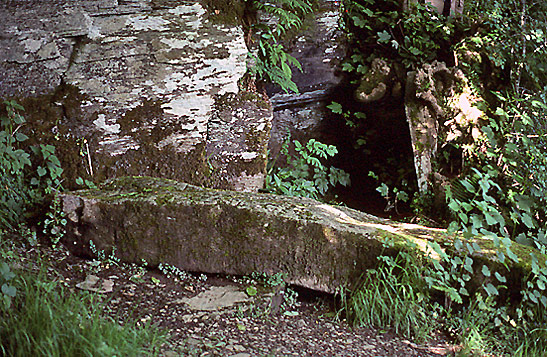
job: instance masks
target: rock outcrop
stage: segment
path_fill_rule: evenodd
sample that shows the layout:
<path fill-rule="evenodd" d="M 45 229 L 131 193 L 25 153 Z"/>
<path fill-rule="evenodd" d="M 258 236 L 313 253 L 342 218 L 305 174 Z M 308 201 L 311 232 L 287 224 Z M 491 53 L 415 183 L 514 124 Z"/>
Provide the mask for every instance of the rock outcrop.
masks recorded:
<path fill-rule="evenodd" d="M 142 0 L 58 0 L 54 1 L 3 1 L 0 5 L 0 97 L 20 99 L 26 110 L 28 126 L 24 129 L 35 139 L 55 144 L 66 172 L 69 186 L 78 175 L 100 181 L 106 178 L 127 175 L 147 175 L 174 178 L 198 184 L 219 184 L 222 188 L 256 190 L 262 186 L 266 159 L 266 149 L 272 114 L 268 104 L 256 96 L 239 95 L 238 82 L 246 72 L 247 49 L 242 28 L 237 24 L 221 23 L 198 1 Z M 228 172 L 223 181 L 209 179 L 215 172 Z"/>
<path fill-rule="evenodd" d="M 331 1 L 319 1 L 319 8 L 305 20 L 304 30 L 285 45 L 290 50 L 290 54 L 298 60 L 302 66 L 302 72 L 295 69 L 293 73 L 293 81 L 298 85 L 299 93 L 284 93 L 278 88 L 270 88 L 271 101 L 274 109 L 271 138 L 269 147 L 272 157 L 276 156 L 289 131 L 292 137 L 302 141 L 306 141 L 311 138 L 322 140 L 322 131 L 325 119 L 329 117 L 330 111 L 324 107 L 330 103 L 332 95 L 343 79 L 339 66 L 346 53 L 346 47 L 343 34 L 339 27 L 340 15 L 339 10 Z"/>
<path fill-rule="evenodd" d="M 88 242 L 93 241 L 97 249 L 109 252 L 115 247 L 117 256 L 124 262 L 141 263 L 143 259 L 152 267 L 160 263 L 173 265 L 183 270 L 200 272 L 245 275 L 257 272 L 270 274 L 284 273 L 288 283 L 332 293 L 343 284 L 355 282 L 365 270 L 374 267 L 380 254 L 385 253 L 383 242 L 390 238 L 400 250 L 408 239 L 419 249 L 427 250 L 427 243 L 434 240 L 440 243 L 450 239 L 442 230 L 407 224 L 397 223 L 344 207 L 335 207 L 305 198 L 206 189 L 170 180 L 128 177 L 109 182 L 100 190 L 86 190 L 61 195 L 68 222 L 64 243 L 76 253 L 91 254 Z M 529 248 L 514 243 L 511 249 L 522 257 L 522 264 L 512 272 L 516 276 L 508 283 L 509 291 L 520 284 L 520 276 L 529 269 Z M 475 257 L 487 261 L 493 271 L 503 266 L 495 262 L 495 253 L 489 240 L 477 238 L 475 242 L 485 249 Z"/>
<path fill-rule="evenodd" d="M 443 167 L 439 161 L 440 153 L 444 152 L 448 158 L 448 148 L 459 146 L 472 146 L 482 134 L 479 128 L 479 123 L 484 114 L 481 110 L 477 108 L 481 100 L 471 89 L 467 79 L 462 71 L 455 67 L 448 68 L 444 62 L 435 61 L 430 64 L 425 64 L 416 70 L 408 72 L 405 95 L 405 111 L 410 130 L 418 187 L 421 192 L 438 191 L 438 185 L 444 181 L 440 173 L 433 170 L 433 163 L 437 160 L 437 167 Z M 460 162 L 463 153 L 459 150 Z"/>

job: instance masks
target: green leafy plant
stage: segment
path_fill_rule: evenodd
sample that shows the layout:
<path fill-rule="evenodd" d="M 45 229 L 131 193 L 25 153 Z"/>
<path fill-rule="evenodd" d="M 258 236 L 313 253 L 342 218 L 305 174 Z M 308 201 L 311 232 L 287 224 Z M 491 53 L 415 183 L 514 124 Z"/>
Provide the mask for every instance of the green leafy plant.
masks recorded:
<path fill-rule="evenodd" d="M 43 233 L 50 238 L 51 244 L 52 242 L 54 249 L 65 234 L 65 227 L 67 223 L 66 214 L 62 210 L 60 197 L 56 196 L 51 201 L 49 209 L 45 214 L 45 218 L 42 222 L 43 226 Z"/>
<path fill-rule="evenodd" d="M 31 213 L 31 209 L 41 204 L 56 190 L 61 188 L 61 176 L 63 171 L 60 163 L 55 154 L 55 148 L 51 145 L 38 145 L 30 147 L 33 156 L 25 150 L 28 137 L 21 132 L 26 121 L 20 113 L 25 109 L 14 101 L 4 101 L 6 115 L 0 117 L 0 225 L 15 230 Z"/>
<path fill-rule="evenodd" d="M 350 72 L 364 73 L 368 67 L 365 60 L 370 57 L 365 57 L 361 53 L 369 53 L 372 47 L 376 57 L 387 57 L 395 59 L 410 68 L 422 63 L 426 63 L 438 58 L 441 52 L 447 51 L 450 47 L 450 41 L 454 31 L 454 23 L 440 15 L 427 3 L 411 2 L 408 11 L 400 11 L 400 5 L 398 1 L 388 0 L 377 1 L 373 0 L 358 1 L 350 0 L 341 1 L 342 10 L 345 15 L 344 22 L 344 27 L 351 41 L 355 42 L 354 53 L 343 65 L 343 69 Z"/>
<path fill-rule="evenodd" d="M 279 85 L 286 92 L 292 91 L 298 93 L 298 89 L 296 85 L 292 80 L 292 72 L 291 65 L 302 71 L 300 63 L 292 56 L 287 53 L 280 41 L 288 32 L 297 30 L 302 26 L 305 15 L 311 12 L 312 8 L 308 0 L 277 0 L 272 2 L 253 1 L 257 10 L 267 16 L 273 18 L 273 25 L 269 22 L 259 22 L 253 25 L 253 31 L 257 39 L 257 49 L 250 54 L 254 64 L 250 69 L 251 74 L 256 76 L 260 80 Z"/>
<path fill-rule="evenodd" d="M 21 127 L 25 124 L 25 118 L 17 112 L 25 109 L 14 101 L 4 101 L 6 108 L 7 116 L 0 116 L 0 125 L 1 125 L 0 138 L 0 225 L 14 228 L 21 220 L 25 211 L 25 207 L 31 200 L 31 195 L 26 188 L 27 186 L 24 175 L 24 169 L 31 165 L 30 155 L 22 149 L 22 143 L 29 138 L 20 132 Z"/>
<path fill-rule="evenodd" d="M 183 282 L 189 279 L 190 279 L 190 275 L 186 272 L 181 270 L 177 267 L 169 264 L 160 263 L 158 267 L 158 268 L 166 277 L 171 278 L 179 282 Z"/>
<path fill-rule="evenodd" d="M 10 281 L 16 276 L 11 270 L 9 265 L 5 262 L 0 262 L 0 283 L 2 295 L 2 299 L 3 309 L 9 309 L 11 305 L 12 299 L 16 296 L 17 290 L 15 286 L 11 285 Z"/>
<path fill-rule="evenodd" d="M 317 199 L 325 195 L 329 187 L 333 187 L 339 184 L 347 187 L 350 183 L 350 179 L 349 174 L 340 169 L 332 167 L 327 167 L 322 161 L 337 154 L 338 150 L 335 146 L 324 144 L 314 139 L 310 139 L 305 145 L 301 144 L 298 140 L 293 140 L 295 155 L 289 154 L 290 136 L 289 134 L 282 146 L 280 153 L 286 159 L 286 167 L 276 167 L 277 159 L 271 163 L 269 168 L 265 186 L 267 191 L 283 195 L 307 197 Z"/>
<path fill-rule="evenodd" d="M 121 265 L 120 259 L 116 255 L 116 247 L 114 246 L 109 255 L 103 250 L 97 249 L 93 241 L 91 239 L 90 243 L 90 249 L 92 254 L 95 258 L 90 264 L 97 272 L 104 268 L 108 268 L 110 265 L 117 266 Z"/>
<path fill-rule="evenodd" d="M 424 265 L 423 257 L 402 249 L 395 255 L 382 255 L 378 257 L 379 263 L 377 267 L 366 271 L 363 275 L 360 282 L 348 290 L 341 290 L 342 307 L 347 318 L 355 325 L 365 325 L 394 330 L 398 334 L 421 341 L 425 341 L 438 326 L 435 314 L 440 308 L 432 302 L 423 276 L 426 269 Z M 384 242 L 384 249 L 392 249 L 394 245 L 393 241 L 388 240 Z M 409 248 L 414 251 L 417 247 L 409 242 Z"/>
<path fill-rule="evenodd" d="M 298 300 L 298 293 L 292 288 L 285 283 L 285 278 L 286 274 L 282 273 L 269 274 L 256 272 L 252 272 L 250 276 L 245 276 L 236 280 L 238 282 L 247 286 L 245 291 L 249 297 L 255 297 L 255 304 L 249 308 L 243 309 L 241 307 L 237 314 L 242 317 L 247 313 L 255 317 L 261 317 L 272 313 L 272 299 L 266 299 L 263 297 L 271 295 L 271 291 L 282 299 L 276 309 L 286 316 L 294 316 L 298 315 L 297 309 L 300 304 Z M 264 292 L 268 292 L 268 295 L 262 296 Z"/>

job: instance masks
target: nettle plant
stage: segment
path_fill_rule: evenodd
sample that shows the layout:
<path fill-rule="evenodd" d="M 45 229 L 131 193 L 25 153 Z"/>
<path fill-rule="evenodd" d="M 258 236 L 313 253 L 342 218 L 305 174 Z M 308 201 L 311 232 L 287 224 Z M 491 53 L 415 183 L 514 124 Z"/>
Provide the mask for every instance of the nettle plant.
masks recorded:
<path fill-rule="evenodd" d="M 292 91 L 298 93 L 297 86 L 292 79 L 292 71 L 291 66 L 295 66 L 298 70 L 302 70 L 300 63 L 292 56 L 287 53 L 281 41 L 288 32 L 295 31 L 301 28 L 305 16 L 312 11 L 312 7 L 309 1 L 305 0 L 278 0 L 270 2 L 255 1 L 254 4 L 259 12 L 269 18 L 268 22 L 259 22 L 253 25 L 252 29 L 258 41 L 256 50 L 249 55 L 254 63 L 250 70 L 251 74 L 256 76 L 258 80 L 279 85 L 286 92 Z"/>
<path fill-rule="evenodd" d="M 21 131 L 26 122 L 25 118 L 20 113 L 25 109 L 14 101 L 4 101 L 6 115 L 0 117 L 0 212 L 0 225 L 12 230 L 17 229 L 31 213 L 34 208 L 46 201 L 54 191 L 62 189 L 61 183 L 63 170 L 59 161 L 55 154 L 55 146 L 42 144 L 30 146 L 30 152 L 26 151 L 29 145 L 25 143 L 29 138 Z M 46 219 L 43 223 L 46 235 L 52 234 L 54 243 L 58 242 L 62 229 L 66 222 L 60 215 L 60 209 L 59 202 L 53 202 Z"/>
<path fill-rule="evenodd" d="M 339 152 L 334 145 L 328 145 L 320 142 L 314 139 L 309 139 L 307 143 L 303 144 L 296 140 L 292 141 L 294 148 L 294 154 L 289 154 L 289 149 L 291 142 L 289 134 L 281 147 L 280 154 L 286 161 L 284 166 L 276 166 L 278 158 L 276 160 L 270 161 L 264 189 L 269 192 L 291 196 L 298 196 L 319 199 L 325 195 L 330 187 L 333 187 L 339 184 L 346 186 L 350 185 L 350 178 L 349 174 L 342 170 L 334 167 L 328 167 L 322 161 L 334 156 Z"/>

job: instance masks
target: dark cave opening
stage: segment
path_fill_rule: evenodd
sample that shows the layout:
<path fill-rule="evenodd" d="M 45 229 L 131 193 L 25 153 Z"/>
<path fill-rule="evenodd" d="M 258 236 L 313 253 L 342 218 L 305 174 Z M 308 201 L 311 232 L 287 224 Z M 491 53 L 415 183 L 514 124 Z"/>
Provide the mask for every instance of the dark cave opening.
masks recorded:
<path fill-rule="evenodd" d="M 331 101 L 342 104 L 344 111 L 353 113 L 360 112 L 365 114 L 365 118 L 350 118 L 357 124 L 352 129 L 343 117 L 332 113 L 327 109 L 328 116 L 324 122 L 323 134 L 326 141 L 337 146 L 339 152 L 332 161 L 332 165 L 349 173 L 351 177 L 351 186 L 345 187 L 339 186 L 334 190 L 336 200 L 352 208 L 383 217 L 401 218 L 412 214 L 410 206 L 411 194 L 417 191 L 417 181 L 415 173 L 410 133 L 406 118 L 403 98 L 387 95 L 381 100 L 370 103 L 357 102 L 354 98 L 354 86 L 346 82 L 334 90 Z M 409 195 L 409 201 L 403 202 L 394 200 L 393 187 L 403 190 Z M 390 187 L 390 196 L 388 200 L 376 189 L 383 183 Z M 378 176 L 378 180 L 368 175 L 371 171 Z M 358 145 L 360 139 L 365 139 L 366 144 Z"/>

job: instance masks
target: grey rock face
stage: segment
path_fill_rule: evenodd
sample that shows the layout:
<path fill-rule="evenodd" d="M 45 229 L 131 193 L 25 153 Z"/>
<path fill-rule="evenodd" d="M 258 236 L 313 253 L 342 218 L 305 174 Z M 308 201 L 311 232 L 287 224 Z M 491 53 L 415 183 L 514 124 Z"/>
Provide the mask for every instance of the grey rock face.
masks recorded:
<path fill-rule="evenodd" d="M 242 29 L 238 26 L 212 22 L 206 10 L 198 1 L 134 0 L 121 2 L 113 0 L 58 1 L 44 2 L 9 1 L 0 4 L 0 87 L 0 97 L 34 98 L 23 103 L 30 108 L 28 121 L 36 132 L 53 133 L 69 146 L 59 151 L 69 165 L 68 175 L 93 175 L 99 179 L 128 174 L 144 174 L 174 178 L 202 184 L 207 181 L 206 145 L 230 134 L 219 131 L 232 129 L 212 124 L 218 99 L 223 95 L 239 93 L 238 82 L 246 71 L 247 50 Z M 262 137 L 266 137 L 270 126 L 271 111 L 260 109 L 263 103 L 256 98 L 246 97 L 236 107 L 245 108 L 243 118 L 255 132 L 257 127 L 263 128 Z M 254 146 L 252 166 L 265 165 L 265 142 Z M 85 140 L 87 145 L 85 158 L 78 158 L 78 148 L 70 148 Z M 245 174 L 254 178 L 248 187 L 259 187 L 261 178 L 254 172 Z M 236 177 L 242 176 L 250 159 L 244 161 Z M 32 120 L 45 112 L 49 117 Z M 240 147 L 239 152 L 248 151 L 249 147 Z M 233 156 L 223 166 L 230 166 Z"/>
<path fill-rule="evenodd" d="M 284 139 L 287 135 L 287 130 L 291 131 L 292 136 L 305 141 L 310 138 L 321 139 L 321 132 L 322 122 L 330 112 L 324 107 L 330 103 L 330 95 L 340 83 L 342 79 L 339 69 L 340 60 L 345 56 L 346 48 L 343 34 L 339 29 L 339 11 L 335 4 L 330 1 L 320 1 L 321 8 L 305 22 L 305 30 L 294 39 L 294 43 L 289 46 L 291 55 L 295 57 L 302 65 L 302 73 L 297 70 L 293 70 L 293 80 L 298 86 L 300 93 L 286 93 L 274 90 L 271 99 L 274 110 L 274 116 L 270 144 L 270 149 L 272 156 L 276 155 Z"/>
<path fill-rule="evenodd" d="M 385 253 L 382 243 L 387 239 L 393 240 L 396 249 L 402 249 L 407 240 L 416 244 L 416 248 L 427 252 L 427 242 L 433 240 L 441 243 L 450 238 L 441 230 L 410 224 L 396 223 L 344 207 L 335 207 L 305 198 L 205 189 L 169 180 L 142 178 L 123 178 L 112 182 L 99 190 L 80 191 L 61 195 L 64 209 L 69 221 L 64 243 L 75 252 L 90 254 L 89 241 L 93 241 L 97 249 L 110 252 L 115 246 L 117 255 L 122 261 L 140 263 L 144 258 L 151 267 L 160 263 L 173 265 L 182 270 L 210 273 L 246 275 L 256 272 L 269 274 L 282 273 L 286 275 L 285 282 L 332 293 L 341 285 L 356 281 L 365 270 L 375 266 L 379 254 Z M 503 266 L 495 261 L 495 252 L 490 249 L 493 242 L 476 237 L 476 242 L 485 249 L 474 258 L 487 262 L 494 270 Z M 515 243 L 512 247 L 522 258 L 523 269 L 514 270 L 526 275 L 530 249 Z M 520 284 L 520 277 L 515 277 L 514 284 Z"/>
<path fill-rule="evenodd" d="M 444 62 L 435 61 L 430 64 L 425 64 L 416 70 L 408 73 L 405 96 L 405 111 L 410 130 L 418 187 L 421 192 L 433 191 L 438 197 L 440 192 L 439 187 L 445 181 L 438 172 L 434 172 L 432 163 L 441 155 L 443 145 L 453 144 L 472 146 L 482 135 L 479 129 L 479 120 L 484 117 L 484 113 L 476 105 L 482 100 L 474 94 L 470 87 L 469 82 L 462 71 L 455 67 L 448 68 Z M 440 197 L 441 204 L 444 205 L 444 197 Z"/>

